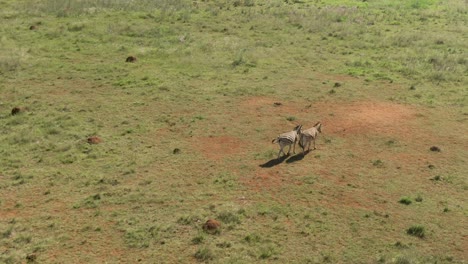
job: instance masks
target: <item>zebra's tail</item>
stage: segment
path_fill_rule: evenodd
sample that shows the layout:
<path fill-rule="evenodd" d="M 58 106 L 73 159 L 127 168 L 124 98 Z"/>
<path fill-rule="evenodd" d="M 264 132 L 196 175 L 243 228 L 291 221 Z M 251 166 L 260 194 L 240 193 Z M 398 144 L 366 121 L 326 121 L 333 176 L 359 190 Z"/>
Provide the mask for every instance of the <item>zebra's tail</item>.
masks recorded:
<path fill-rule="evenodd" d="M 278 138 L 276 138 L 272 140 L 272 143 L 274 143 L 278 142 Z"/>

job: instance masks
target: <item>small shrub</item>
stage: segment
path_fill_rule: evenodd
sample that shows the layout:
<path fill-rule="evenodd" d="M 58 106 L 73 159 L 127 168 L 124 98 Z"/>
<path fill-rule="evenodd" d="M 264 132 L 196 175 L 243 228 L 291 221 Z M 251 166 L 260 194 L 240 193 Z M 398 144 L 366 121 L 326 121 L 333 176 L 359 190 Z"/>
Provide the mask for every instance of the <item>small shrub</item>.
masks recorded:
<path fill-rule="evenodd" d="M 394 263 L 397 264 L 410 264 L 411 262 L 407 257 L 403 256 L 398 256 L 395 261 Z"/>
<path fill-rule="evenodd" d="M 286 118 L 288 121 L 295 121 L 296 119 L 296 117 L 292 116 L 290 116 Z"/>
<path fill-rule="evenodd" d="M 403 204 L 408 205 L 412 203 L 411 199 L 407 197 L 404 197 L 400 199 L 399 202 L 399 203 Z"/>
<path fill-rule="evenodd" d="M 200 248 L 194 255 L 197 260 L 202 261 L 208 261 L 213 259 L 214 257 L 213 253 L 212 252 L 209 248 L 203 247 L 205 248 Z"/>
<path fill-rule="evenodd" d="M 410 235 L 415 236 L 420 238 L 424 238 L 425 236 L 425 230 L 424 226 L 418 225 L 413 225 L 415 226 L 411 226 L 408 230 L 407 228 L 407 234 Z"/>
<path fill-rule="evenodd" d="M 418 195 L 415 199 L 416 202 L 422 202 L 423 200 L 422 196 L 420 195 Z"/>
<path fill-rule="evenodd" d="M 274 248 L 271 246 L 263 248 L 262 247 L 259 258 L 262 259 L 267 259 L 271 257 L 275 252 L 274 253 Z"/>
<path fill-rule="evenodd" d="M 218 214 L 218 219 L 227 224 L 231 223 L 240 224 L 241 222 L 239 216 L 230 212 L 222 212 Z"/>
<path fill-rule="evenodd" d="M 239 66 L 240 65 L 245 64 L 245 62 L 244 55 L 245 51 L 244 49 L 240 51 L 239 52 L 236 57 L 232 63 L 232 66 L 235 67 Z"/>
<path fill-rule="evenodd" d="M 405 249 L 403 248 L 408 248 L 408 246 L 403 243 L 399 241 L 397 241 L 394 245 L 395 247 Z"/>
<path fill-rule="evenodd" d="M 134 56 L 128 56 L 125 61 L 125 62 L 132 63 L 136 62 L 137 60 L 138 59 Z"/>
<path fill-rule="evenodd" d="M 436 146 L 432 146 L 431 148 L 430 146 L 430 150 L 434 152 L 439 152 L 442 150 L 440 148 Z"/>
<path fill-rule="evenodd" d="M 247 242 L 247 243 L 252 244 L 259 242 L 261 239 L 259 235 L 255 234 L 250 234 L 248 235 L 243 239 Z"/>
<path fill-rule="evenodd" d="M 37 255 L 33 253 L 29 254 L 27 254 L 26 259 L 27 263 L 36 263 Z"/>
<path fill-rule="evenodd" d="M 27 235 L 21 235 L 14 239 L 15 244 L 16 243 L 23 244 L 27 244 L 31 243 L 32 239 L 32 237 Z"/>
<path fill-rule="evenodd" d="M 190 225 L 196 223 L 199 219 L 199 217 L 195 216 L 182 216 L 184 217 L 180 217 L 177 221 L 178 224 L 186 225 Z"/>
<path fill-rule="evenodd" d="M 129 230 L 125 233 L 124 238 L 125 243 L 128 247 L 133 248 L 148 248 L 150 244 L 150 234 L 148 230 L 142 229 L 137 229 L 133 230 Z"/>
<path fill-rule="evenodd" d="M 0 238 L 9 238 L 11 236 L 13 229 L 11 226 L 10 228 L 9 228 L 5 231 L 1 233 L 0 234 Z"/>
<path fill-rule="evenodd" d="M 379 160 L 376 160 L 372 162 L 373 166 L 378 167 L 383 167 L 383 160 L 382 162 L 379 158 Z"/>
<path fill-rule="evenodd" d="M 233 245 L 229 242 L 222 242 L 215 245 L 218 247 L 221 248 L 229 248 Z"/>
<path fill-rule="evenodd" d="M 15 115 L 20 113 L 24 111 L 25 110 L 20 107 L 14 107 L 11 111 L 11 115 Z"/>
<path fill-rule="evenodd" d="M 191 244 L 200 244 L 205 240 L 205 236 L 201 235 L 197 235 L 197 236 L 193 238 L 191 242 L 193 243 Z"/>
<path fill-rule="evenodd" d="M 443 211 L 445 213 L 449 212 L 449 208 L 447 207 L 445 207 Z"/>
<path fill-rule="evenodd" d="M 436 177 L 431 178 L 431 180 L 436 181 L 441 181 L 442 179 L 443 178 L 439 175 L 434 176 Z"/>

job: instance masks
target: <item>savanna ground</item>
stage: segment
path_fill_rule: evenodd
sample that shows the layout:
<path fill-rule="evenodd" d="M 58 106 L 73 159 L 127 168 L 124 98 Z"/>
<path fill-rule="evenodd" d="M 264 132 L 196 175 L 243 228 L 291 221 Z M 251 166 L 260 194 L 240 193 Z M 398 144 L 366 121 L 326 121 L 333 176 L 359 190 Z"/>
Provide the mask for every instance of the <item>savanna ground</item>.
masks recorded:
<path fill-rule="evenodd" d="M 193 262 L 234 263 L 467 263 L 468 257 L 467 162 L 468 158 L 467 3 L 462 0 L 382 0 L 256 1 L 252 0 L 214 1 L 108 1 L 0 0 L 0 263 L 188 263 Z M 300 123 L 307 128 L 319 121 L 324 125 L 315 150 L 276 160 L 278 149 L 270 140 Z M 204 233 L 202 226 L 209 218 L 222 222 L 220 231 Z M 99 136 L 99 144 L 88 144 L 87 137 Z M 136 62 L 124 62 L 129 55 L 137 57 Z M 19 113 L 11 115 L 13 107 L 20 107 Z"/>

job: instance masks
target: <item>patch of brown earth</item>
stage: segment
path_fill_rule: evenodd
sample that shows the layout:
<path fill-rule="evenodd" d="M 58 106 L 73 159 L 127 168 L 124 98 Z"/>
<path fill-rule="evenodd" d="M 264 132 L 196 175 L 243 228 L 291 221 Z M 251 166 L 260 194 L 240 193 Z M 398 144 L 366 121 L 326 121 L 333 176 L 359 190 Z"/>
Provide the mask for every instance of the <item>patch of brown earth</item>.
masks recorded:
<path fill-rule="evenodd" d="M 254 97 L 240 103 L 242 108 L 249 109 L 254 116 L 256 111 L 275 111 L 284 115 L 284 111 L 297 117 L 299 121 L 305 128 L 309 128 L 318 121 L 322 122 L 323 135 L 319 136 L 317 148 L 327 148 L 323 144 L 323 137 L 330 135 L 342 139 L 342 146 L 340 150 L 352 149 L 353 154 L 361 158 L 357 161 L 360 165 L 355 165 L 353 159 L 332 159 L 328 161 L 331 168 L 338 166 L 349 166 L 353 168 L 346 180 L 341 180 L 334 175 L 328 175 L 321 170 L 320 177 L 324 177 L 329 181 L 344 187 L 350 182 L 358 181 L 351 176 L 360 172 L 359 171 L 368 167 L 373 168 L 370 162 L 382 151 L 375 146 L 367 144 L 367 137 L 386 136 L 393 138 L 397 141 L 402 140 L 407 141 L 424 134 L 414 121 L 417 117 L 418 112 L 416 108 L 410 106 L 388 102 L 374 101 L 342 102 L 335 102 L 331 101 L 314 103 L 309 106 L 308 103 L 289 102 L 281 102 L 280 106 L 275 106 L 276 99 L 264 97 Z M 257 192 L 267 191 L 272 194 L 286 184 L 293 184 L 288 177 L 282 175 L 288 171 L 284 163 L 265 168 L 258 167 L 253 176 L 241 179 L 245 185 Z M 337 199 L 338 205 L 340 200 L 349 201 L 350 206 L 364 208 L 371 202 L 360 199 L 351 199 L 354 197 L 346 197 L 346 199 Z M 304 158 L 310 160 L 315 155 L 313 151 Z M 310 166 L 306 164 L 303 170 L 311 170 Z M 270 115 L 264 117 L 274 122 Z M 419 159 L 417 163 L 426 162 Z M 334 153 L 339 156 L 345 154 L 339 153 Z M 432 137 L 428 133 L 425 137 Z M 273 150 L 277 151 L 276 145 Z M 395 159 L 398 154 L 394 153 Z"/>
<path fill-rule="evenodd" d="M 406 134 L 411 133 L 411 129 L 407 126 L 416 116 L 416 110 L 410 107 L 405 105 L 383 102 L 366 101 L 360 102 L 335 104 L 325 103 L 314 104 L 314 109 L 321 111 L 316 116 L 323 116 L 322 122 L 325 130 L 332 133 L 347 135 L 372 133 L 387 134 Z"/>
<path fill-rule="evenodd" d="M 215 232 L 221 227 L 221 223 L 218 221 L 213 219 L 206 220 L 208 221 L 204 223 L 202 227 L 205 232 L 210 232 L 208 233 Z"/>
<path fill-rule="evenodd" d="M 98 144 L 102 142 L 102 139 L 97 136 L 92 136 L 87 138 L 87 142 L 90 144 Z"/>
<path fill-rule="evenodd" d="M 203 137 L 193 138 L 193 144 L 194 148 L 203 154 L 207 158 L 214 160 L 219 160 L 229 156 L 237 154 L 242 152 L 241 146 L 244 146 L 245 143 L 241 140 L 237 138 L 228 136 L 221 136 L 217 137 Z"/>

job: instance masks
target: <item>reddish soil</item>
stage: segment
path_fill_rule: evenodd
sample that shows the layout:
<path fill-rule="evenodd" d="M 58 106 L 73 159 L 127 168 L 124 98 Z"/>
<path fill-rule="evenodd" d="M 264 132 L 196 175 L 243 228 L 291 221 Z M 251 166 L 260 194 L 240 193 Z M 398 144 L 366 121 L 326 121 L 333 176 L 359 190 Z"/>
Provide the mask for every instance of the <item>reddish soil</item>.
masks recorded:
<path fill-rule="evenodd" d="M 96 136 L 92 136 L 87 138 L 87 142 L 90 144 L 98 144 L 102 142 L 102 139 Z"/>
<path fill-rule="evenodd" d="M 227 157 L 243 152 L 241 146 L 244 146 L 243 142 L 239 139 L 234 137 L 224 136 L 218 137 L 208 137 L 194 138 L 192 143 L 196 150 L 200 152 L 207 158 L 213 160 L 220 160 Z"/>
<path fill-rule="evenodd" d="M 221 226 L 221 223 L 218 221 L 213 219 L 209 219 L 204 225 L 203 223 L 203 229 L 206 231 L 214 231 L 218 230 Z"/>
<path fill-rule="evenodd" d="M 372 179 L 375 183 L 383 184 L 387 181 L 388 173 L 398 173 L 397 167 L 412 170 L 427 170 L 428 164 L 435 164 L 440 157 L 428 156 L 432 140 L 437 137 L 420 123 L 420 113 L 427 113 L 426 109 L 388 102 L 372 101 L 344 102 L 321 102 L 308 105 L 307 103 L 283 102 L 279 105 L 274 105 L 279 99 L 264 97 L 253 97 L 240 103 L 240 108 L 252 116 L 259 115 L 282 115 L 289 114 L 297 117 L 297 123 L 303 124 L 305 128 L 309 128 L 318 121 L 323 122 L 322 133 L 317 142 L 318 149 L 301 158 L 297 161 L 285 166 L 284 162 L 274 166 L 265 168 L 258 166 L 255 172 L 240 178 L 241 182 L 256 192 L 266 192 L 279 202 L 287 202 L 276 192 L 288 186 L 299 185 L 303 183 L 289 176 L 291 167 L 295 169 L 294 175 L 307 175 L 312 171 L 326 184 L 331 184 L 340 188 L 332 190 L 321 203 L 333 207 L 349 207 L 381 211 L 382 201 L 392 199 L 381 194 L 375 194 L 367 188 L 366 179 L 359 177 L 360 173 L 378 169 L 372 164 L 372 160 L 380 159 L 385 160 L 384 164 L 390 171 L 376 171 L 376 178 Z M 405 146 L 411 146 L 412 151 L 392 152 L 381 149 L 389 139 L 393 139 L 396 143 Z M 334 151 L 326 149 L 333 145 L 324 144 L 324 138 L 331 138 L 334 145 L 337 140 L 340 146 Z M 335 158 L 313 160 L 315 155 L 327 155 Z M 346 175 L 337 175 L 332 172 L 335 167 Z M 355 158 L 345 157 L 346 153 L 352 153 Z M 411 179 L 424 182 L 427 176 L 420 179 Z M 383 146 L 374 145 L 381 140 Z M 300 152 L 300 148 L 296 147 L 296 152 Z M 349 184 L 358 185 L 350 188 Z M 326 189 L 330 186 L 321 186 Z M 299 167 L 294 165 L 301 163 Z M 275 145 L 274 150 L 278 151 Z"/>
<path fill-rule="evenodd" d="M 416 117 L 417 111 L 409 106 L 384 102 L 358 102 L 354 103 L 343 103 L 339 105 L 321 104 L 314 105 L 315 111 L 318 109 L 323 109 L 327 112 L 323 112 L 317 115 L 323 117 L 322 122 L 327 132 L 341 134 L 344 136 L 351 136 L 357 133 L 362 134 L 371 133 L 376 133 L 388 135 L 407 136 L 413 133 L 408 126 L 412 119 Z"/>

